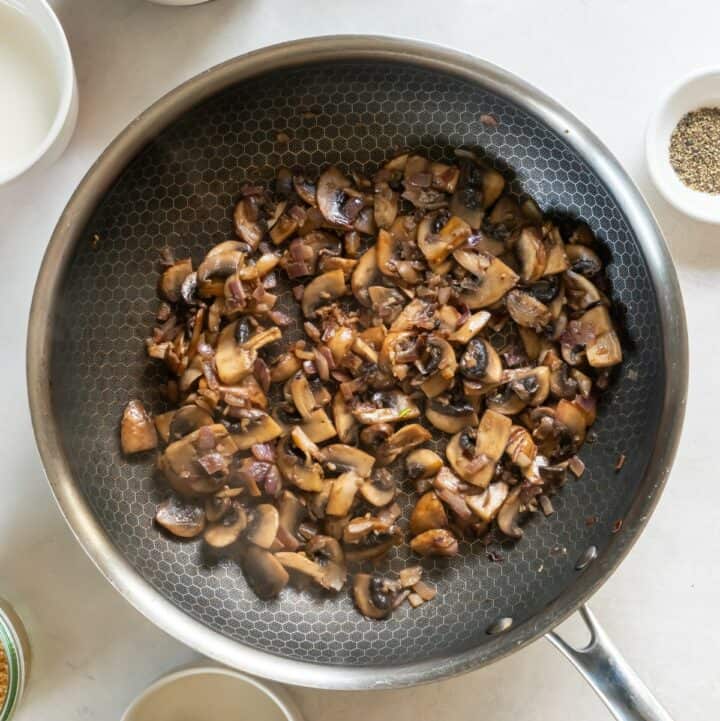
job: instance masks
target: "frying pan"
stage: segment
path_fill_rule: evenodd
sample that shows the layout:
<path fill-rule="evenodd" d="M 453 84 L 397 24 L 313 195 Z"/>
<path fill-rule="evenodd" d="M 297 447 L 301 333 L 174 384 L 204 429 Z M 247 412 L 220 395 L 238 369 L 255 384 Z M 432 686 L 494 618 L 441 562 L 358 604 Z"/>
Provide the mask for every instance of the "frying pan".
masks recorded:
<path fill-rule="evenodd" d="M 405 686 L 447 677 L 488 664 L 545 634 L 572 660 L 620 719 L 669 719 L 615 650 L 584 604 L 619 564 L 641 532 L 660 495 L 674 455 L 683 418 L 687 377 L 686 329 L 678 282 L 662 236 L 638 191 L 606 148 L 572 115 L 536 89 L 495 66 L 452 51 L 405 40 L 346 36 L 305 40 L 271 47 L 227 62 L 187 82 L 136 119 L 102 155 L 79 186 L 56 227 L 39 274 L 29 323 L 28 372 L 30 403 L 37 441 L 54 494 L 77 538 L 111 583 L 149 619 L 195 649 L 239 669 L 291 684 L 337 689 Z M 522 539 L 501 549 L 503 563 L 490 563 L 480 543 L 465 546 L 460 557 L 427 562 L 426 577 L 439 588 L 438 598 L 416 610 L 401 608 L 388 622 L 371 622 L 354 611 L 349 595 L 333 598 L 288 590 L 272 604 L 256 599 L 232 561 L 212 566 L 198 544 L 171 542 L 151 526 L 154 507 L 163 496 L 148 462 L 129 462 L 119 455 L 117 429 L 123 405 L 134 396 L 161 411 L 156 388 L 162 377 L 146 360 L 142 342 L 154 319 L 158 253 L 165 244 L 197 261 L 212 244 L 232 236 L 231 209 L 244 179 L 270 178 L 280 164 L 316 172 L 331 162 L 360 169 L 378 166 L 398 146 L 415 148 L 437 160 L 461 145 L 478 148 L 508 179 L 512 192 L 531 194 L 546 212 L 586 219 L 603 245 L 614 299 L 623 319 L 625 361 L 600 406 L 594 441 L 582 449 L 588 471 L 554 497 L 555 514 L 529 520 Z M 550 631 L 577 608 L 592 632 L 590 646 L 573 649 Z M 386 564 L 395 572 L 408 562 L 399 548 Z"/>

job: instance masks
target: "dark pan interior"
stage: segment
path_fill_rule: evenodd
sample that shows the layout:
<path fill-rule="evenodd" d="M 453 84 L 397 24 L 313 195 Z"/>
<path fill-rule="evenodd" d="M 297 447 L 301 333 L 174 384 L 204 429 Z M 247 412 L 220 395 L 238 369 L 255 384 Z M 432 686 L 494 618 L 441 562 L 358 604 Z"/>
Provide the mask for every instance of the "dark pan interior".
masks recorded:
<path fill-rule="evenodd" d="M 456 653 L 488 642 L 487 627 L 498 617 L 509 616 L 521 624 L 554 600 L 577 579 L 576 561 L 591 544 L 603 555 L 612 537 L 612 528 L 628 509 L 652 452 L 665 376 L 661 353 L 657 300 L 635 237 L 608 190 L 567 142 L 531 115 L 501 97 L 458 78 L 410 66 L 365 62 L 306 67 L 245 82 L 211 99 L 168 128 L 135 158 L 103 199 L 77 246 L 64 280 L 60 303 L 53 309 L 55 332 L 51 363 L 54 409 L 74 476 L 107 534 L 140 575 L 176 606 L 218 632 L 258 649 L 304 661 L 353 666 L 406 663 Z M 530 193 L 544 209 L 584 218 L 602 240 L 609 258 L 608 273 L 624 324 L 626 361 L 600 408 L 595 441 L 581 452 L 589 470 L 579 481 L 570 481 L 553 500 L 555 514 L 529 520 L 522 541 L 498 549 L 503 562 L 491 562 L 480 542 L 464 546 L 460 558 L 425 563 L 428 579 L 440 589 L 438 598 L 415 611 L 404 606 L 388 622 L 369 622 L 354 610 L 348 593 L 333 599 L 287 589 L 276 603 L 260 602 L 248 588 L 237 566 L 230 560 L 214 566 L 203 557 L 200 544 L 171 542 L 151 525 L 155 504 L 164 496 L 153 476 L 151 460 L 126 462 L 118 451 L 118 422 L 126 400 L 139 396 L 154 410 L 163 410 L 154 386 L 162 376 L 147 362 L 142 342 L 153 323 L 158 253 L 167 244 L 181 257 L 190 253 L 197 262 L 213 243 L 232 237 L 231 210 L 243 181 L 271 177 L 279 164 L 316 171 L 332 162 L 356 168 L 373 167 L 390 156 L 394 147 L 409 146 L 435 159 L 447 158 L 458 144 L 479 147 L 510 180 L 513 191 Z M 399 549 L 386 565 L 397 572 L 406 562 L 406 552 Z M 620 473 L 614 467 L 620 452 L 628 458 Z M 497 118 L 496 128 L 480 121 L 483 114 Z M 290 136 L 288 145 L 276 142 L 279 131 Z"/>

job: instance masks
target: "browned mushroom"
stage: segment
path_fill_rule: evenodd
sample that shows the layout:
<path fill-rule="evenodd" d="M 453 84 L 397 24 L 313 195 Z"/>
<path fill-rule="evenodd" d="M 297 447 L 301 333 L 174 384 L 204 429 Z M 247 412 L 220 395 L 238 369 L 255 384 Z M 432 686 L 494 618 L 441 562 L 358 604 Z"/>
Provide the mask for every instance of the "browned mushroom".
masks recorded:
<path fill-rule="evenodd" d="M 277 535 L 279 524 L 279 514 L 277 509 L 271 504 L 264 503 L 257 506 L 253 509 L 247 524 L 246 537 L 249 541 L 262 548 L 270 549 Z"/>
<path fill-rule="evenodd" d="M 410 453 L 406 459 L 406 466 L 408 477 L 412 480 L 431 478 L 439 471 L 443 464 L 442 458 L 434 452 L 428 449 L 419 449 Z"/>
<path fill-rule="evenodd" d="M 325 305 L 343 296 L 346 292 L 345 277 L 342 270 L 334 270 L 323 274 L 312 280 L 305 288 L 302 300 L 302 309 L 305 317 L 309 318 L 313 317 L 316 311 L 320 306 Z"/>
<path fill-rule="evenodd" d="M 265 231 L 264 225 L 260 216 L 260 212 L 259 203 L 257 197 L 252 195 L 242 198 L 235 207 L 233 218 L 235 231 L 238 236 L 252 248 L 257 248 L 264 235 Z"/>
<path fill-rule="evenodd" d="M 190 258 L 176 262 L 165 270 L 160 277 L 158 285 L 158 291 L 161 297 L 173 303 L 178 302 L 181 298 L 182 285 L 185 280 L 193 271 Z"/>
<path fill-rule="evenodd" d="M 379 468 L 373 473 L 371 478 L 363 483 L 360 487 L 360 493 L 367 502 L 376 507 L 384 507 L 391 503 L 394 499 L 397 492 L 397 488 L 394 480 L 391 474 L 385 469 Z"/>
<path fill-rule="evenodd" d="M 551 314 L 547 306 L 528 293 L 520 290 L 512 290 L 507 294 L 506 301 L 506 305 L 508 312 L 514 321 L 520 326 L 529 328 L 540 331 L 551 322 L 552 318 Z"/>
<path fill-rule="evenodd" d="M 506 184 L 502 175 L 482 162 L 473 153 L 457 150 L 456 154 L 460 155 L 460 173 L 450 206 L 451 212 L 462 218 L 473 228 L 480 228 L 486 209 L 493 205 L 500 196 Z"/>
<path fill-rule="evenodd" d="M 121 422 L 121 447 L 124 454 L 128 455 L 151 450 L 157 447 L 158 441 L 157 432 L 152 419 L 138 399 L 128 402 L 124 410 Z"/>
<path fill-rule="evenodd" d="M 325 511 L 328 515 L 337 516 L 344 516 L 348 514 L 354 502 L 357 493 L 364 480 L 357 472 L 351 470 L 341 474 L 339 477 L 333 480 L 327 505 Z"/>
<path fill-rule="evenodd" d="M 470 342 L 478 333 L 480 333 L 487 324 L 491 316 L 487 311 L 480 311 L 473 314 L 456 330 L 447 338 L 452 342 L 466 344 Z"/>
<path fill-rule="evenodd" d="M 380 229 L 386 229 L 390 227 L 396 218 L 398 211 L 398 195 L 392 190 L 387 182 L 380 182 L 376 184 L 374 191 L 374 210 L 375 220 Z"/>
<path fill-rule="evenodd" d="M 307 456 L 286 436 L 279 441 L 276 452 L 277 466 L 285 480 L 304 491 L 315 492 L 323 490 L 323 474 L 321 466 Z"/>
<path fill-rule="evenodd" d="M 322 214 L 330 224 L 351 228 L 362 206 L 362 201 L 358 208 L 354 196 L 348 196 L 347 190 L 351 184 L 350 180 L 335 166 L 327 169 L 319 178 L 316 192 L 317 206 Z"/>
<path fill-rule="evenodd" d="M 210 546 L 217 549 L 225 548 L 235 543 L 247 526 L 247 516 L 244 509 L 237 503 L 232 503 L 230 510 L 218 521 L 208 525 L 204 533 L 204 540 Z"/>
<path fill-rule="evenodd" d="M 453 434 L 458 432 L 467 426 L 476 425 L 478 421 L 476 412 L 472 405 L 462 401 L 445 403 L 439 403 L 433 399 L 429 401 L 425 411 L 425 415 L 427 419 L 433 426 L 446 433 Z"/>
<path fill-rule="evenodd" d="M 379 576 L 362 573 L 357 573 L 354 578 L 353 585 L 353 597 L 358 610 L 369 619 L 381 620 L 389 616 L 393 609 L 395 599 L 399 590 L 396 586 Z"/>
<path fill-rule="evenodd" d="M 266 443 L 279 437 L 283 431 L 282 427 L 268 414 L 258 409 L 250 409 L 245 412 L 244 416 L 240 422 L 231 427 L 231 435 L 237 449 L 242 450 L 250 449 L 254 444 Z"/>
<path fill-rule="evenodd" d="M 387 466 L 393 463 L 398 458 L 412 449 L 430 440 L 431 436 L 430 432 L 423 426 L 416 424 L 408 424 L 394 433 L 377 448 L 377 464 L 380 466 Z"/>
<path fill-rule="evenodd" d="M 499 529 L 506 535 L 517 540 L 523 536 L 523 530 L 517 524 L 521 506 L 521 498 L 522 486 L 518 486 L 510 492 L 500 509 L 497 515 L 497 521 Z"/>
<path fill-rule="evenodd" d="M 484 385 L 492 385 L 500 382 L 503 370 L 502 363 L 498 353 L 488 341 L 482 338 L 474 338 L 468 342 L 465 350 L 460 360 L 459 369 L 463 377 L 475 383 L 480 383 Z"/>
<path fill-rule="evenodd" d="M 168 430 L 167 441 L 171 442 L 175 441 L 205 425 L 212 425 L 214 422 L 212 416 L 205 410 L 194 404 L 190 404 L 179 409 L 173 414 Z"/>
<path fill-rule="evenodd" d="M 322 462 L 331 473 L 336 473 L 341 474 L 352 470 L 362 478 L 367 478 L 371 475 L 375 461 L 374 457 L 366 453 L 355 447 L 343 444 L 332 444 L 323 448 L 321 452 Z"/>
<path fill-rule="evenodd" d="M 429 491 L 420 497 L 414 507 L 410 518 L 409 527 L 412 535 L 416 536 L 432 529 L 446 528 L 448 524 L 448 519 L 443 505 L 434 491 Z"/>
<path fill-rule="evenodd" d="M 445 557 L 454 556 L 459 553 L 459 547 L 458 542 L 454 535 L 448 529 L 435 529 L 427 530 L 414 537 L 410 543 L 411 550 L 416 553 L 422 556 L 430 556 Z"/>
<path fill-rule="evenodd" d="M 482 275 L 477 277 L 475 281 L 464 286 L 459 296 L 461 301 L 472 310 L 483 308 L 493 305 L 503 298 L 518 282 L 518 275 L 507 265 L 499 259 L 492 256 L 487 256 L 488 264 Z"/>
<path fill-rule="evenodd" d="M 205 514 L 202 508 L 195 504 L 182 501 L 176 497 L 172 496 L 160 504 L 156 511 L 155 522 L 173 535 L 182 538 L 194 538 L 203 532 L 206 522 Z"/>
<path fill-rule="evenodd" d="M 258 597 L 265 600 L 275 598 L 287 584 L 289 580 L 289 575 L 285 569 L 272 553 L 257 546 L 252 545 L 247 548 L 243 556 L 242 567 L 245 576 L 249 584 Z"/>
<path fill-rule="evenodd" d="M 477 517 L 482 521 L 488 523 L 495 518 L 508 495 L 509 489 L 508 485 L 502 481 L 498 481 L 489 485 L 482 493 L 476 494 L 469 494 L 465 496 L 465 500 L 468 506 Z"/>
<path fill-rule="evenodd" d="M 357 442 L 358 430 L 358 425 L 341 392 L 339 390 L 334 396 L 332 405 L 334 426 L 337 432 L 338 437 L 343 444 L 353 444 Z"/>

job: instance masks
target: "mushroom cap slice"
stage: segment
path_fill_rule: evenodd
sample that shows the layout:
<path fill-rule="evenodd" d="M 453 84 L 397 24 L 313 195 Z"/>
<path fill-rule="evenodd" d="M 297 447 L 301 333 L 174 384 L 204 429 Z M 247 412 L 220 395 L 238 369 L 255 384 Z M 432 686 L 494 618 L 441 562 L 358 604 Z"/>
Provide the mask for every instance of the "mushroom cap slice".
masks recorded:
<path fill-rule="evenodd" d="M 405 426 L 398 430 L 383 442 L 377 450 L 377 466 L 387 466 L 393 463 L 398 458 L 412 449 L 430 440 L 432 436 L 430 432 L 420 424 L 414 423 Z"/>
<path fill-rule="evenodd" d="M 437 233 L 418 234 L 418 246 L 431 267 L 436 267 L 448 258 L 450 254 L 465 243 L 472 233 L 472 229 L 465 220 L 453 214 Z"/>
<path fill-rule="evenodd" d="M 375 458 L 359 449 L 345 444 L 331 444 L 321 450 L 323 465 L 329 470 L 334 473 L 344 473 L 348 471 L 353 471 L 363 478 L 369 478 L 372 472 L 375 462 Z"/>
<path fill-rule="evenodd" d="M 488 255 L 488 265 L 480 279 L 477 287 L 470 290 L 463 290 L 460 294 L 460 300 L 472 310 L 480 309 L 492 305 L 502 299 L 518 282 L 518 275 L 507 265 L 499 259 Z"/>
<path fill-rule="evenodd" d="M 440 456 L 434 452 L 428 449 L 418 449 L 410 453 L 407 457 L 405 461 L 408 477 L 413 480 L 428 478 L 433 477 L 442 468 L 443 462 Z"/>
<path fill-rule="evenodd" d="M 289 581 L 289 575 L 280 562 L 268 551 L 257 546 L 249 545 L 244 554 L 242 561 L 242 568 L 248 583 L 259 598 L 266 600 L 276 597 Z"/>
<path fill-rule="evenodd" d="M 461 375 L 471 381 L 489 385 L 499 383 L 502 377 L 503 366 L 499 355 L 490 342 L 483 338 L 473 338 L 466 346 L 460 361 L 459 367 Z"/>
<path fill-rule="evenodd" d="M 171 442 L 175 441 L 205 425 L 212 425 L 214 422 L 212 416 L 205 410 L 194 404 L 180 407 L 173 415 L 169 427 L 167 440 Z"/>
<path fill-rule="evenodd" d="M 512 462 L 524 471 L 530 469 L 537 455 L 537 448 L 529 432 L 524 427 L 515 425 L 511 427 L 510 435 L 505 450 L 505 452 Z"/>
<path fill-rule="evenodd" d="M 268 549 L 271 547 L 277 535 L 279 524 L 279 514 L 277 509 L 272 504 L 260 504 L 254 508 L 250 516 L 245 536 L 247 540 L 260 547 Z"/>
<path fill-rule="evenodd" d="M 187 276 L 193 272 L 191 258 L 178 261 L 166 269 L 160 277 L 158 284 L 158 292 L 161 297 L 170 302 L 175 303 L 181 299 L 181 291 L 183 282 Z"/>
<path fill-rule="evenodd" d="M 520 494 L 522 490 L 522 486 L 517 486 L 509 494 L 497 514 L 497 524 L 499 529 L 506 535 L 511 538 L 518 539 L 522 537 L 523 533 L 522 529 L 517 525 L 521 505 Z"/>
<path fill-rule="evenodd" d="M 233 503 L 231 510 L 218 521 L 208 525 L 204 533 L 204 540 L 210 546 L 218 549 L 228 547 L 237 541 L 247 525 L 247 516 L 244 509 L 237 503 Z"/>
<path fill-rule="evenodd" d="M 328 222 L 332 224 L 347 228 L 352 227 L 352 223 L 345 211 L 344 204 L 347 198 L 345 191 L 352 183 L 336 166 L 331 166 L 319 178 L 316 191 L 317 207 Z"/>
<path fill-rule="evenodd" d="M 446 433 L 453 434 L 458 432 L 467 426 L 473 426 L 477 424 L 478 420 L 476 412 L 470 405 L 464 404 L 461 406 L 457 406 L 449 404 L 445 405 L 431 401 L 427 405 L 425 411 L 425 417 L 433 426 Z"/>
<path fill-rule="evenodd" d="M 245 242 L 254 249 L 258 246 L 260 242 L 264 237 L 265 229 L 259 217 L 259 211 L 257 200 L 252 197 L 245 197 L 238 202 L 235 208 L 233 216 L 235 232 Z"/>
<path fill-rule="evenodd" d="M 525 226 L 519 232 L 513 244 L 513 249 L 520 262 L 521 270 L 520 277 L 526 283 L 530 283 L 540 279 L 544 274 L 548 258 L 540 229 L 534 226 Z"/>
<path fill-rule="evenodd" d="M 597 338 L 586 347 L 586 355 L 588 362 L 592 367 L 601 368 L 607 368 L 621 363 L 623 358 L 621 345 L 618 335 L 613 331 L 608 331 Z"/>
<path fill-rule="evenodd" d="M 354 503 L 357 492 L 364 481 L 362 477 L 354 471 L 348 471 L 333 480 L 327 505 L 325 511 L 328 515 L 335 516 L 346 516 L 350 511 Z"/>
<path fill-rule="evenodd" d="M 158 437 L 154 423 L 141 401 L 132 399 L 125 407 L 121 422 L 121 447 L 124 454 L 128 455 L 151 450 L 157 447 Z"/>
<path fill-rule="evenodd" d="M 371 300 L 368 294 L 368 289 L 372 286 L 377 285 L 381 285 L 385 282 L 378 266 L 376 246 L 372 246 L 365 251 L 358 261 L 353 271 L 351 278 L 351 289 L 353 294 L 360 304 L 367 307 L 371 306 Z"/>
<path fill-rule="evenodd" d="M 459 554 L 459 547 L 458 542 L 454 535 L 448 529 L 435 528 L 423 532 L 413 538 L 410 543 L 411 550 L 416 553 L 422 556 L 449 557 Z"/>
<path fill-rule="evenodd" d="M 220 424 L 214 424 L 210 426 L 204 426 L 177 441 L 170 443 L 160 457 L 158 466 L 174 490 L 182 496 L 189 497 L 214 493 L 224 483 L 224 475 L 214 476 L 208 474 L 198 462 L 205 454 L 216 453 L 228 464 L 238 449 L 226 428 Z"/>
<path fill-rule="evenodd" d="M 234 250 L 229 250 L 221 253 L 216 253 L 206 256 L 198 268 L 197 273 L 197 283 L 203 283 L 210 280 L 225 279 L 234 274 L 245 257 L 244 253 Z"/>
<path fill-rule="evenodd" d="M 552 321 L 552 316 L 548 307 L 528 293 L 520 290 L 512 290 L 507 294 L 506 301 L 506 305 L 508 312 L 513 320 L 520 326 L 530 328 L 536 331 L 540 331 Z"/>
<path fill-rule="evenodd" d="M 433 398 L 446 391 L 452 386 L 457 368 L 457 361 L 454 349 L 447 340 L 432 332 L 427 338 L 424 351 L 429 352 L 433 374 L 423 382 L 420 387 L 428 398 Z"/>
<path fill-rule="evenodd" d="M 254 410 L 241 431 L 231 433 L 232 437 L 238 450 L 249 450 L 254 444 L 266 443 L 279 437 L 283 431 L 281 426 L 268 414 L 258 410 Z"/>
<path fill-rule="evenodd" d="M 386 229 L 390 227 L 396 218 L 398 211 L 398 195 L 392 190 L 387 182 L 380 182 L 375 185 L 373 200 L 373 206 L 375 221 L 378 227 L 382 229 Z"/>
<path fill-rule="evenodd" d="M 257 351 L 253 348 L 246 347 L 244 343 L 237 340 L 241 321 L 237 320 L 227 325 L 221 332 L 217 344 L 215 356 L 215 363 L 219 379 L 223 383 L 229 385 L 236 385 L 245 376 L 252 372 L 257 355 Z"/>
<path fill-rule="evenodd" d="M 202 508 L 195 504 L 184 502 L 172 495 L 160 504 L 156 511 L 155 522 L 175 536 L 181 538 L 194 538 L 202 533 L 206 524 L 205 514 Z"/>
<path fill-rule="evenodd" d="M 602 269 L 602 262 L 597 254 L 590 248 L 585 245 L 575 243 L 566 245 L 565 250 L 569 263 L 569 267 L 573 272 L 587 277 L 591 277 L 599 273 Z"/>
<path fill-rule="evenodd" d="M 495 472 L 495 465 L 502 456 L 509 439 L 512 426 L 511 418 L 491 410 L 486 410 L 481 419 L 476 432 L 476 440 L 475 455 L 487 458 L 489 462 L 464 479 L 472 484 L 485 489 L 492 479 Z"/>
<path fill-rule="evenodd" d="M 279 441 L 276 451 L 276 457 L 277 465 L 282 475 L 288 482 L 305 491 L 316 492 L 323 490 L 323 473 L 320 465 L 302 457 L 299 453 L 294 451 L 295 447 L 290 438 L 286 436 Z"/>
<path fill-rule="evenodd" d="M 334 424 L 338 437 L 343 444 L 353 444 L 357 442 L 358 430 L 358 425 L 344 398 L 343 393 L 339 391 L 334 395 L 332 407 Z"/>
<path fill-rule="evenodd" d="M 376 507 L 383 507 L 388 505 L 394 500 L 397 493 L 397 489 L 396 484 L 391 474 L 379 468 L 370 479 L 365 481 L 360 487 L 360 492 L 364 499 L 370 504 Z"/>
<path fill-rule="evenodd" d="M 476 485 L 482 485 L 487 472 L 487 465 L 494 472 L 495 462 L 486 455 L 477 453 L 475 433 L 469 433 L 470 429 L 465 428 L 452 437 L 445 450 L 446 457 L 454 472 L 463 480 Z"/>
<path fill-rule="evenodd" d="M 448 519 L 444 506 L 434 491 L 428 491 L 419 498 L 414 507 L 410 517 L 409 526 L 410 532 L 414 537 L 428 530 L 447 527 L 448 523 Z"/>
<path fill-rule="evenodd" d="M 498 481 L 489 485 L 482 493 L 476 494 L 466 494 L 465 499 L 468 506 L 475 515 L 482 521 L 488 523 L 494 519 L 508 495 L 509 491 L 509 487 L 504 481 Z"/>
<path fill-rule="evenodd" d="M 347 291 L 344 274 L 342 270 L 338 269 L 321 274 L 313 279 L 305 288 L 302 299 L 302 309 L 305 317 L 310 318 L 314 316 L 316 311 L 320 306 L 325 305 L 343 296 Z"/>
<path fill-rule="evenodd" d="M 479 311 L 470 316 L 460 327 L 449 335 L 448 340 L 455 343 L 467 344 L 479 333 L 480 333 L 487 324 L 491 317 L 490 313 L 486 311 Z"/>
<path fill-rule="evenodd" d="M 354 576 L 353 587 L 353 596 L 356 607 L 366 618 L 380 620 L 388 617 L 393 609 L 395 593 L 386 589 L 384 581 L 381 577 L 364 573 L 359 573 Z"/>
<path fill-rule="evenodd" d="M 336 429 L 325 410 L 320 408 L 313 411 L 303 424 L 302 429 L 311 441 L 315 443 L 321 443 L 331 439 L 337 435 Z"/>

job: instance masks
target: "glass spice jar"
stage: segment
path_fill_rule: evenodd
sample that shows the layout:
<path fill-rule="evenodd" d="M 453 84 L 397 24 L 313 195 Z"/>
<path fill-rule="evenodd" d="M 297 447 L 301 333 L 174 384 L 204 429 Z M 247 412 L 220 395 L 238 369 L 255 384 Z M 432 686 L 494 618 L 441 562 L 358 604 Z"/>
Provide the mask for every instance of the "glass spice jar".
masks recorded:
<path fill-rule="evenodd" d="M 0 721 L 9 721 L 17 709 L 23 693 L 29 672 L 30 652 L 27 637 L 22 622 L 9 604 L 0 598 Z"/>

